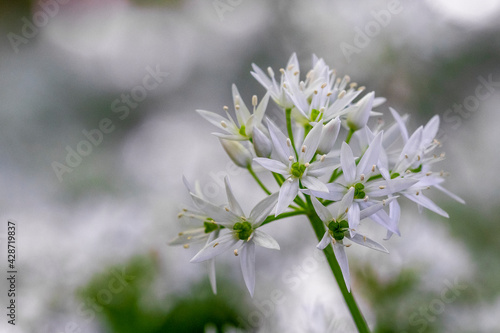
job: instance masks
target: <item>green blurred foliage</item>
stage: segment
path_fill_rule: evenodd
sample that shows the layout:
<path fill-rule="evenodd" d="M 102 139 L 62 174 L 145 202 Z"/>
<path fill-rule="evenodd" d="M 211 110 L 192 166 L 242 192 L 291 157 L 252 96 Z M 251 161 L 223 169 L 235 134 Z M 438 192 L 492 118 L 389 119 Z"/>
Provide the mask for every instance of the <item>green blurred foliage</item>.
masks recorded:
<path fill-rule="evenodd" d="M 98 317 L 109 332 L 124 333 L 134 333 L 199 332 L 204 332 L 205 327 L 208 323 L 222 333 L 225 327 L 243 327 L 239 320 L 242 316 L 242 302 L 235 303 L 231 297 L 236 292 L 229 282 L 224 282 L 225 289 L 218 295 L 213 295 L 206 279 L 192 286 L 188 294 L 170 295 L 163 299 L 159 299 L 154 296 L 153 285 L 159 277 L 159 269 L 154 255 L 143 255 L 131 258 L 127 263 L 110 267 L 103 272 L 95 275 L 87 285 L 78 291 L 78 296 L 88 304 L 90 298 L 95 304 L 90 306 L 100 309 Z M 126 286 L 120 290 L 114 282 L 113 277 L 121 273 L 124 278 Z M 112 297 L 103 297 L 106 293 Z"/>

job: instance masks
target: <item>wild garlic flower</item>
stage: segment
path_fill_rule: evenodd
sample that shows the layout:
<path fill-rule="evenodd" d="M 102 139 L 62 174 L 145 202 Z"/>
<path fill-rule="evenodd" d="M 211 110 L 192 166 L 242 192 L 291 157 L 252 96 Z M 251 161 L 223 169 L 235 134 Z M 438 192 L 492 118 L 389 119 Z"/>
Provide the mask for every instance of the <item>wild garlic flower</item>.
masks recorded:
<path fill-rule="evenodd" d="M 317 178 L 323 175 L 333 164 L 333 159 L 327 159 L 324 154 L 318 159 L 314 160 L 321 137 L 323 128 L 323 124 L 319 123 L 314 126 L 306 136 L 302 145 L 295 154 L 290 139 L 285 136 L 270 120 L 268 124 L 276 159 L 264 158 L 255 158 L 254 160 L 262 166 L 270 171 L 283 175 L 285 179 L 280 189 L 276 210 L 276 215 L 281 213 L 292 203 L 299 192 L 299 184 L 311 190 L 327 192 L 329 188 Z"/>
<path fill-rule="evenodd" d="M 251 114 L 241 97 L 236 85 L 232 84 L 232 90 L 233 100 L 237 123 L 234 121 L 228 111 L 229 110 L 227 106 L 224 107 L 227 117 L 227 119 L 213 112 L 204 110 L 196 110 L 203 118 L 227 133 L 211 133 L 223 139 L 230 140 L 243 141 L 250 140 L 252 137 L 253 128 L 256 127 L 262 126 L 261 123 L 268 104 L 269 94 L 266 94 L 259 104 L 256 94 L 252 98 L 253 114 Z"/>
<path fill-rule="evenodd" d="M 241 207 L 233 194 L 228 178 L 226 176 L 225 181 L 226 192 L 229 206 L 224 208 L 216 206 L 209 202 L 191 193 L 191 195 L 196 203 L 207 215 L 214 216 L 214 219 L 218 225 L 222 225 L 228 232 L 211 241 L 199 252 L 190 261 L 196 263 L 210 260 L 232 248 L 235 256 L 239 256 L 241 268 L 245 283 L 251 295 L 253 296 L 255 284 L 255 245 L 271 249 L 279 250 L 279 246 L 277 242 L 273 237 L 258 229 L 274 208 L 278 197 L 278 193 L 272 194 L 261 201 L 255 206 L 246 218 Z"/>
<path fill-rule="evenodd" d="M 311 197 L 312 202 L 318 217 L 322 220 L 326 227 L 326 231 L 323 237 L 316 247 L 322 251 L 331 243 L 337 260 L 341 268 L 344 279 L 348 290 L 350 290 L 350 276 L 347 256 L 345 252 L 345 247 L 348 247 L 352 244 L 344 244 L 345 238 L 353 242 L 379 251 L 388 253 L 387 249 L 380 244 L 361 234 L 350 228 L 348 218 L 348 212 L 352 206 L 355 193 L 355 189 L 351 188 L 340 201 L 331 206 L 332 212 L 315 198 Z M 368 209 L 368 211 L 364 210 L 360 212 L 360 218 L 362 219 L 371 215 L 373 209 Z"/>

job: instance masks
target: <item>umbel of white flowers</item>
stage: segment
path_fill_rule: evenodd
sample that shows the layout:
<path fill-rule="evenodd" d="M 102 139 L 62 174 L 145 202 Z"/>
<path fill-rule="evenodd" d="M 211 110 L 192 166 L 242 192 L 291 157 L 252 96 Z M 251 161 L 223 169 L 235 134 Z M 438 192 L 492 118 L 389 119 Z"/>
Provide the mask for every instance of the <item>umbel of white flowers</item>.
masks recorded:
<path fill-rule="evenodd" d="M 278 241 L 262 230 L 267 223 L 279 223 L 282 218 L 314 212 L 324 224 L 325 233 L 316 248 L 324 249 L 331 244 L 336 258 L 340 265 L 346 286 L 350 290 L 350 276 L 345 248 L 354 243 L 379 251 L 387 252 L 385 247 L 357 231 L 361 223 L 376 223 L 387 230 L 387 240 L 394 234 L 400 235 L 399 224 L 401 210 L 398 200 L 404 197 L 416 203 L 420 209 L 426 208 L 445 217 L 449 215 L 424 194 L 435 188 L 461 203 L 465 201 L 442 187 L 446 173 L 433 171 L 434 164 L 444 159 L 444 154 L 435 152 L 441 145 L 436 139 L 439 126 L 439 116 L 432 117 L 426 125 L 418 127 L 411 135 L 407 128 L 408 115 L 400 116 L 394 109 L 389 108 L 394 121 L 387 125 L 380 120 L 373 128 L 369 126 L 370 117 L 383 115 L 372 110 L 385 102 L 385 98 L 375 97 L 374 91 L 360 97 L 365 88 L 351 82 L 349 76 L 339 77 L 321 59 L 313 56 L 311 69 L 302 77 L 297 57 L 293 54 L 285 67 L 279 70 L 281 76 L 278 80 L 273 69 L 268 68 L 267 73 L 253 63 L 251 75 L 267 90 L 260 102 L 255 94 L 251 99 L 252 112 L 247 107 L 235 85 L 232 86 L 235 121 L 227 106 L 223 107 L 226 119 L 213 111 L 197 110 L 199 114 L 222 131 L 215 133 L 229 157 L 237 166 L 247 169 L 266 194 L 247 215 L 233 194 L 229 179 L 225 177 L 226 203 L 219 205 L 211 202 L 204 197 L 199 185 L 192 186 L 185 178 L 184 181 L 195 207 L 183 210 L 178 216 L 188 220 L 192 226 L 179 234 L 170 244 L 189 248 L 191 243 L 205 244 L 190 262 L 206 262 L 213 291 L 216 293 L 215 258 L 228 250 L 239 258 L 244 281 L 252 297 L 255 285 L 255 246 L 279 250 Z M 286 128 L 285 132 L 265 115 L 270 98 L 282 109 Z M 276 181 L 274 185 L 264 184 L 256 173 L 270 172 Z M 278 185 L 280 189 L 273 193 L 267 188 Z"/>

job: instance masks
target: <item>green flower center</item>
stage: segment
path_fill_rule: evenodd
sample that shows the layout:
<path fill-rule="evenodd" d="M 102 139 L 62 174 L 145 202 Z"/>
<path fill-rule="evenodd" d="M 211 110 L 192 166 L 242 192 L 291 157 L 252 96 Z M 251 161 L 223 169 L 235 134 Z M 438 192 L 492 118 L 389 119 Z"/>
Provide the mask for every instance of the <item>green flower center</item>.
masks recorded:
<path fill-rule="evenodd" d="M 246 222 L 238 222 L 234 224 L 233 229 L 235 232 L 236 230 L 237 235 L 240 240 L 248 240 L 248 239 L 251 235 L 253 233 L 253 229 L 251 223 L 244 221 Z"/>
<path fill-rule="evenodd" d="M 241 125 L 239 132 L 239 134 L 243 135 L 241 136 L 246 136 L 246 130 L 245 125 Z"/>
<path fill-rule="evenodd" d="M 420 164 L 417 168 L 411 169 L 407 169 L 413 173 L 417 173 L 421 171 L 422 169 L 422 164 Z"/>
<path fill-rule="evenodd" d="M 396 173 L 391 174 L 391 179 L 394 179 L 400 176 L 400 174 L 396 172 Z"/>
<path fill-rule="evenodd" d="M 349 226 L 348 222 L 345 220 L 339 221 L 341 222 L 331 221 L 328 225 L 329 233 L 334 239 L 339 241 L 343 239 L 344 237 L 344 233 L 348 230 Z"/>
<path fill-rule="evenodd" d="M 205 233 L 210 233 L 213 231 L 218 229 L 219 227 L 215 222 L 213 219 L 209 218 L 207 220 L 203 222 L 205 229 Z"/>
<path fill-rule="evenodd" d="M 311 111 L 310 118 L 311 121 L 317 121 L 321 120 L 323 115 L 320 111 L 316 109 L 312 109 Z M 315 119 L 318 117 L 319 114 L 319 119 Z"/>
<path fill-rule="evenodd" d="M 291 171 L 292 175 L 298 178 L 300 178 L 303 174 L 305 172 L 306 166 L 298 162 L 294 162 L 291 167 Z"/>
<path fill-rule="evenodd" d="M 366 195 L 364 191 L 363 191 L 365 187 L 364 186 L 362 183 L 358 183 L 354 185 L 355 190 L 354 195 L 354 199 L 364 199 Z"/>

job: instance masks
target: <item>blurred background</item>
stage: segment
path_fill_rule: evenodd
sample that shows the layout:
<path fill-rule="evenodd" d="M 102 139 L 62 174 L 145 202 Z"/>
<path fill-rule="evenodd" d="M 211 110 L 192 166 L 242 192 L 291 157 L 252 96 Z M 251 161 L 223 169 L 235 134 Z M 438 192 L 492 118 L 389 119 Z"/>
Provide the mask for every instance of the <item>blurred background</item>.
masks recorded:
<path fill-rule="evenodd" d="M 300 218 L 285 220 L 265 227 L 281 244 L 281 251 L 257 250 L 257 287 L 253 300 L 245 288 L 238 263 L 231 254 L 217 259 L 218 296 L 212 295 L 204 265 L 188 263 L 199 247 L 171 247 L 166 244 L 186 225 L 176 214 L 191 203 L 181 179 L 198 180 L 214 202 L 225 201 L 221 180 L 228 173 L 246 212 L 263 196 L 249 175 L 234 168 L 211 132 L 215 129 L 194 112 L 199 108 L 222 113 L 222 106 L 231 104 L 231 84 L 235 82 L 248 106 L 253 93 L 262 98 L 265 90 L 250 76 L 251 63 L 278 71 L 296 51 L 304 73 L 310 68 L 312 53 L 324 58 L 330 67 L 389 100 L 377 110 L 388 114 L 388 105 L 410 115 L 409 126 L 411 132 L 437 113 L 442 117 L 440 137 L 447 158 L 439 167 L 450 173 L 445 186 L 466 200 L 465 207 L 436 192 L 429 195 L 451 215 L 448 220 L 426 210 L 420 215 L 414 204 L 404 202 L 400 236 L 383 242 L 390 252 L 389 256 L 353 246 L 349 252 L 353 291 L 373 332 L 499 332 L 500 294 L 499 190 L 500 58 L 500 2 L 496 0 L 458 1 L 363 1 L 133 0 L 87 0 L 1 1 L 0 9 L 0 240 L 6 249 L 7 220 L 17 221 L 18 286 L 16 327 L 11 326 L 2 312 L 1 332 L 353 332 L 354 325 L 329 269 L 315 248 L 316 240 L 307 220 Z M 7 304 L 7 279 L 1 278 L 2 308 Z M 378 240 L 386 234 L 375 227 L 369 232 Z M 6 255 L 2 254 L 2 277 L 7 273 Z M 280 112 L 270 103 L 269 114 L 279 118 Z"/>

